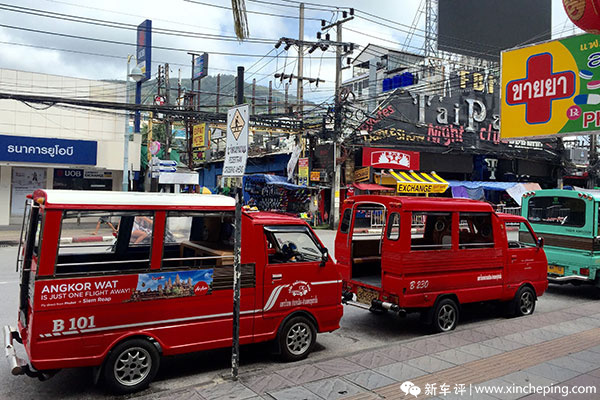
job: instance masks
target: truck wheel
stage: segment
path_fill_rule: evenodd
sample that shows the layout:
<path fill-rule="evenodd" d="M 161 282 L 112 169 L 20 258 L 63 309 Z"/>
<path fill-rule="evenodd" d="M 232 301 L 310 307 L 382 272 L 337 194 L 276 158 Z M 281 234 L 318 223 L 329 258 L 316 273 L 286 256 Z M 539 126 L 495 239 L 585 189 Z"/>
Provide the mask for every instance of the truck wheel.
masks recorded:
<path fill-rule="evenodd" d="M 117 345 L 112 351 L 109 356 L 105 361 L 103 368 L 103 373 L 104 379 L 110 391 L 122 394 L 132 393 L 146 388 L 154 378 L 158 370 L 160 357 L 156 348 L 152 343 L 147 340 L 141 339 L 132 339 Z"/>
<path fill-rule="evenodd" d="M 447 332 L 455 329 L 458 321 L 459 315 L 458 307 L 455 301 L 449 298 L 445 298 L 438 302 L 433 312 L 432 327 L 433 331 L 437 333 L 442 332 Z"/>
<path fill-rule="evenodd" d="M 535 309 L 536 299 L 534 291 L 529 287 L 525 286 L 520 288 L 512 302 L 511 306 L 512 310 L 512 315 L 517 316 L 522 316 L 529 315 L 533 313 Z"/>
<path fill-rule="evenodd" d="M 310 352 L 316 340 L 316 330 L 312 322 L 306 318 L 301 316 L 297 316 L 292 318 L 285 323 L 279 334 L 278 339 L 282 358 L 287 361 L 296 361 L 306 358 Z"/>

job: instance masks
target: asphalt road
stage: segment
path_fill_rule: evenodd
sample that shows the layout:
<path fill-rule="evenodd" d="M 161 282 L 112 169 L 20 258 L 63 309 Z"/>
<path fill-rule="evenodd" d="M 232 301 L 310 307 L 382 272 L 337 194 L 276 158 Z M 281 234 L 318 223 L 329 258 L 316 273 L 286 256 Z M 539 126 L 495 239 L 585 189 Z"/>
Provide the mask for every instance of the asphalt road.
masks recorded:
<path fill-rule="evenodd" d="M 345 306 L 340 329 L 332 333 L 318 335 L 316 348 L 310 357 L 314 359 L 323 359 L 336 357 L 360 350 L 413 338 L 428 334 L 420 324 L 416 315 L 403 319 L 391 314 L 378 316 L 361 309 Z M 61 371 L 50 380 L 43 382 L 24 376 L 11 376 L 7 364 L 2 362 L 0 366 L 0 399 L 26 399 L 49 398 L 80 399 L 102 399 L 111 398 L 102 387 L 93 385 L 91 369 L 74 369 Z M 229 372 L 230 350 L 225 349 L 164 358 L 159 373 L 151 388 L 137 395 L 148 395 L 154 392 L 201 384 L 226 376 Z M 17 315 L 18 275 L 15 271 L 16 247 L 0 247 L 0 325 L 15 324 Z M 551 286 L 537 304 L 536 314 L 568 308 L 579 302 L 594 299 L 596 294 L 593 287 Z M 278 362 L 273 356 L 269 355 L 267 345 L 242 346 L 240 374 L 247 374 Z M 503 319 L 500 311 L 490 304 L 482 307 L 468 307 L 457 330 L 470 329 L 496 319 Z M 329 231 L 318 231 L 319 235 L 333 254 L 334 233 Z M 25 355 L 21 346 L 18 353 Z"/>

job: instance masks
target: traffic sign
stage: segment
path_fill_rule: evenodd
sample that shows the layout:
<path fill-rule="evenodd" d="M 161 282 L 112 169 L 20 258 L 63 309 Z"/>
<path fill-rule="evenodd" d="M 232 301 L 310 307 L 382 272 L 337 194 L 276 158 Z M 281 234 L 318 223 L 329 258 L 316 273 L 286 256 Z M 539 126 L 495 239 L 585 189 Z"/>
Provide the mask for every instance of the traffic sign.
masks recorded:
<path fill-rule="evenodd" d="M 157 95 L 154 100 L 156 105 L 164 105 L 165 101 L 165 98 L 163 96 Z"/>
<path fill-rule="evenodd" d="M 234 107 L 228 110 L 227 125 L 227 136 L 225 160 L 223 170 L 223 176 L 235 177 L 244 175 L 247 161 L 248 151 L 249 111 L 249 104 Z"/>
<path fill-rule="evenodd" d="M 175 172 L 178 170 L 176 169 L 178 168 L 174 167 L 161 166 L 159 170 L 161 172 Z"/>

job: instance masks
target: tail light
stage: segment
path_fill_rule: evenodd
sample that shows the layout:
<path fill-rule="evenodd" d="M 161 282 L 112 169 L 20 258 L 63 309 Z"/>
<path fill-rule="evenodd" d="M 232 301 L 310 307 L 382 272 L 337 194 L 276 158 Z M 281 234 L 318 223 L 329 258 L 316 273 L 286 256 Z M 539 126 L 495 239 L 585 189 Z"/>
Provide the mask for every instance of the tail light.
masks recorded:
<path fill-rule="evenodd" d="M 585 276 L 589 276 L 589 268 L 580 268 L 580 275 Z"/>

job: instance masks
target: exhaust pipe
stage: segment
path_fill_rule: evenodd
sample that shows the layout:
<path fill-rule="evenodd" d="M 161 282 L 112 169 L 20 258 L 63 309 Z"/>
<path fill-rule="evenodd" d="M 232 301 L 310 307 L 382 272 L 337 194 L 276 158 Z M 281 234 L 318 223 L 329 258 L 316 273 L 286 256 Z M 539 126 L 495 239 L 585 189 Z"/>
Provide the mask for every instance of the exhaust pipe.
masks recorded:
<path fill-rule="evenodd" d="M 15 349 L 12 343 L 14 337 L 18 335 L 16 329 L 7 325 L 3 327 L 4 344 L 5 350 L 5 354 L 10 370 L 13 375 L 21 375 L 26 373 L 28 369 L 27 362 L 16 355 Z"/>
<path fill-rule="evenodd" d="M 403 317 L 407 315 L 406 310 L 402 309 L 397 305 L 389 302 L 384 302 L 376 299 L 372 301 L 372 306 L 375 307 L 399 313 L 399 315 Z"/>

